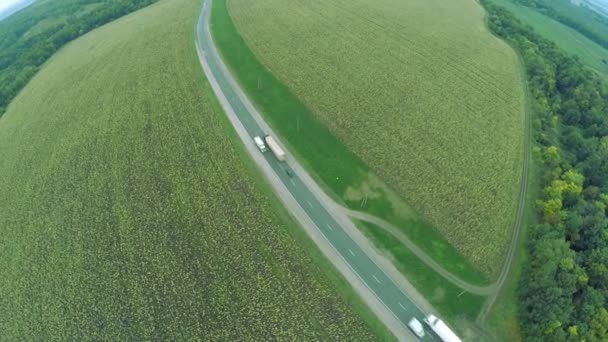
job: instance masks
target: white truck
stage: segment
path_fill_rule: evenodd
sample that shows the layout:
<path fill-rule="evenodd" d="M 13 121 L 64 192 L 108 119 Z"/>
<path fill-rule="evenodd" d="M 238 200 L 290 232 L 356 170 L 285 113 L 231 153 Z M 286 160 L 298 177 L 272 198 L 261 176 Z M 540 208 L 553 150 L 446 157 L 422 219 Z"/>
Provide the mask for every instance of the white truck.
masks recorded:
<path fill-rule="evenodd" d="M 266 146 L 264 142 L 259 136 L 255 136 L 254 139 L 254 141 L 257 146 L 262 153 L 267 151 L 267 150 Z"/>
<path fill-rule="evenodd" d="M 462 342 L 459 338 L 445 323 L 435 316 L 430 314 L 423 320 L 435 333 L 443 342 Z"/>
<path fill-rule="evenodd" d="M 272 136 L 268 135 L 265 138 L 266 143 L 270 149 L 279 161 L 284 161 L 286 155 L 282 148 L 279 145 L 274 139 Z"/>
<path fill-rule="evenodd" d="M 413 318 L 409 321 L 408 326 L 413 333 L 420 338 L 423 338 L 425 335 L 424 329 L 421 323 L 415 318 Z"/>

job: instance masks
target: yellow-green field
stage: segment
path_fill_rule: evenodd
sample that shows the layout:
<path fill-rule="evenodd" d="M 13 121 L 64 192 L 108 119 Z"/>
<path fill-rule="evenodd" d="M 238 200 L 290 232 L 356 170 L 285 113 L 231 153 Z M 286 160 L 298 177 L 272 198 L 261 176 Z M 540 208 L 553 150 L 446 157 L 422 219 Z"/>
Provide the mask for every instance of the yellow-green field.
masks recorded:
<path fill-rule="evenodd" d="M 66 46 L 48 62 L 8 108 L 0 123 L 0 330 L 0 340 L 14 341 L 91 340 L 127 341 L 252 340 L 288 340 L 369 341 L 388 337 L 343 279 L 337 275 L 283 209 L 248 158 L 202 75 L 194 47 L 194 23 L 201 3 L 195 0 L 164 0 L 92 32 Z"/>
<path fill-rule="evenodd" d="M 322 0 L 300 1 L 262 0 L 227 0 L 230 14 L 238 30 L 258 59 L 310 109 L 315 117 L 325 126 L 376 175 L 439 231 L 471 263 L 490 276 L 498 269 L 511 233 L 520 183 L 524 125 L 523 86 L 516 55 L 507 45 L 490 34 L 485 26 L 483 9 L 473 0 L 438 1 L 406 0 Z M 364 182 L 352 185 L 362 191 L 375 185 Z M 284 117 L 288 120 L 291 113 L 285 112 Z"/>

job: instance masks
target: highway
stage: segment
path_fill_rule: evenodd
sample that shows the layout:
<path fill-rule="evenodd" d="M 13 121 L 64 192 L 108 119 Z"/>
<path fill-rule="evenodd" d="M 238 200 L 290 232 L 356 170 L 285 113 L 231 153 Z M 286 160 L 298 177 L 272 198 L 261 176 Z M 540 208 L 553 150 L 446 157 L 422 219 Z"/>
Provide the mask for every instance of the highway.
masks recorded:
<path fill-rule="evenodd" d="M 419 295 L 412 296 L 413 288 L 404 286 L 404 280 L 399 278 L 394 271 L 387 270 L 386 264 L 381 263 L 378 255 L 361 241 L 361 237 L 354 236 L 352 222 L 340 214 L 319 194 L 320 190 L 288 151 L 286 162 L 279 162 L 270 150 L 262 154 L 255 145 L 252 137 L 272 134 L 286 151 L 285 146 L 280 143 L 280 137 L 276 137 L 244 94 L 221 59 L 212 39 L 209 29 L 209 17 L 211 6 L 211 0 L 204 0 L 196 29 L 196 45 L 200 61 L 206 76 L 223 108 L 246 148 L 269 181 L 287 208 L 304 227 L 321 250 L 353 286 L 372 310 L 400 340 L 416 340 L 415 336 L 405 327 L 413 316 L 421 322 L 426 314 L 420 307 Z M 424 341 L 439 340 L 426 329 Z M 293 170 L 291 177 L 286 173 L 287 169 Z"/>

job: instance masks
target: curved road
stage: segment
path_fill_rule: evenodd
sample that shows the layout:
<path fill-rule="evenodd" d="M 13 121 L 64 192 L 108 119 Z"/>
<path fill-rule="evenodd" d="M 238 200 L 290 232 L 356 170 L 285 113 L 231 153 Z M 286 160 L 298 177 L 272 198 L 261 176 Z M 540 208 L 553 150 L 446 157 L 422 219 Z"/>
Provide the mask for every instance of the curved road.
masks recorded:
<path fill-rule="evenodd" d="M 208 23 L 212 0 L 205 0 L 196 29 L 196 45 L 202 67 L 227 115 L 255 162 L 269 180 L 275 191 L 322 251 L 347 279 L 372 309 L 397 337 L 415 339 L 405 326 L 411 317 L 424 318 L 424 313 L 420 306 L 425 308 L 424 312 L 432 311 L 431 307 L 388 261 L 379 255 L 348 218 L 354 218 L 372 223 L 394 236 L 433 270 L 455 285 L 473 294 L 489 296 L 478 318 L 480 322 L 489 311 L 508 275 L 516 247 L 517 240 L 523 217 L 527 185 L 528 152 L 525 146 L 523 172 L 519 206 L 517 210 L 512 239 L 500 274 L 496 282 L 485 286 L 477 286 L 466 282 L 448 271 L 432 259 L 395 226 L 372 215 L 342 207 L 324 193 L 294 158 L 288 155 L 287 163 L 278 162 L 270 152 L 263 154 L 256 149 L 252 141 L 252 137 L 270 134 L 275 136 L 242 91 L 224 64 L 215 47 L 209 30 Z M 529 124 L 526 117 L 526 146 L 529 139 Z M 294 177 L 287 176 L 285 171 L 290 168 L 294 170 Z"/>
<path fill-rule="evenodd" d="M 343 212 L 336 212 L 324 193 L 293 157 L 288 152 L 286 162 L 280 162 L 270 152 L 262 153 L 257 149 L 253 141 L 253 137 L 271 133 L 277 138 L 242 91 L 223 62 L 214 44 L 209 29 L 209 18 L 212 0 L 204 0 L 196 29 L 196 46 L 200 61 L 206 76 L 226 114 L 254 161 L 268 179 L 276 193 L 324 254 L 349 282 L 370 308 L 399 340 L 417 340 L 406 326 L 412 316 L 422 321 L 426 314 L 433 311 L 431 307 L 395 268 L 390 261 L 379 255 Z M 430 341 L 438 339 L 428 330 L 422 341 Z M 293 173 L 291 177 L 286 173 L 286 169 L 292 169 Z"/>

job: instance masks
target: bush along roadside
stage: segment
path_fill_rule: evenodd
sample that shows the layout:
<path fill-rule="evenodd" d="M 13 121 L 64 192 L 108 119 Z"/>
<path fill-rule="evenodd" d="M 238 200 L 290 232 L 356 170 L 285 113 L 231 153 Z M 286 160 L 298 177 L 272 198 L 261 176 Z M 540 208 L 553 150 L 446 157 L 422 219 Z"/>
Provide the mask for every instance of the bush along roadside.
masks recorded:
<path fill-rule="evenodd" d="M 535 225 L 530 227 L 527 245 L 528 259 L 523 272 L 519 292 L 520 319 L 525 340 L 536 341 L 608 341 L 608 220 L 607 216 L 608 198 L 608 87 L 592 72 L 588 70 L 574 57 L 564 54 L 555 44 L 539 35 L 516 19 L 509 11 L 486 0 L 480 0 L 488 13 L 489 28 L 498 36 L 512 45 L 521 56 L 525 65 L 532 106 L 535 113 L 534 130 L 535 145 L 534 154 L 539 161 L 542 190 L 536 202 L 538 213 Z"/>

